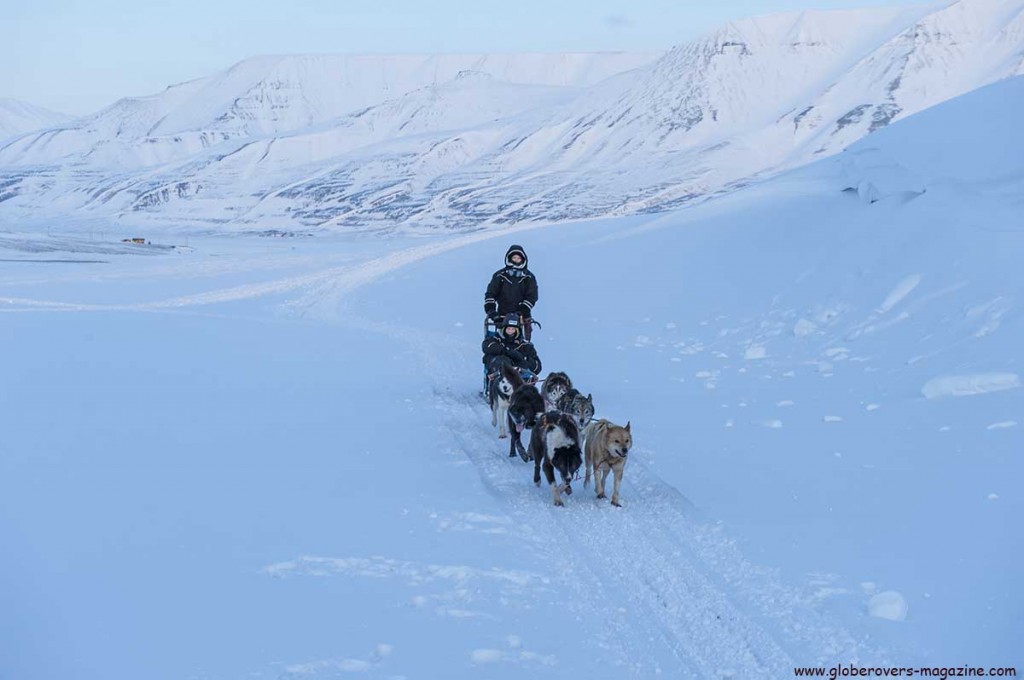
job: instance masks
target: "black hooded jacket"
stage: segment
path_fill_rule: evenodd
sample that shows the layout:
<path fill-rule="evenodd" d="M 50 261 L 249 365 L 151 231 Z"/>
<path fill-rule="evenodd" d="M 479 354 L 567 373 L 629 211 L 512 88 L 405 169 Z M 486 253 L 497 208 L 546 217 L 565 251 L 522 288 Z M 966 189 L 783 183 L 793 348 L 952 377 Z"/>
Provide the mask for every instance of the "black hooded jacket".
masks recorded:
<path fill-rule="evenodd" d="M 526 369 L 537 375 L 541 372 L 542 366 L 540 359 L 533 344 L 519 337 L 506 339 L 500 336 L 493 336 L 485 339 L 482 344 L 483 358 L 484 365 L 490 367 L 491 361 L 496 357 L 502 355 L 507 356 L 518 370 Z"/>
<path fill-rule="evenodd" d="M 505 254 L 506 266 L 493 274 L 485 293 L 484 310 L 488 317 L 503 316 L 509 313 L 517 313 L 527 318 L 532 317 L 532 310 L 538 299 L 538 288 L 536 279 L 527 267 L 528 259 L 522 247 L 518 245 L 512 245 Z M 523 256 L 523 264 L 518 267 L 511 264 L 510 257 L 514 252 Z"/>

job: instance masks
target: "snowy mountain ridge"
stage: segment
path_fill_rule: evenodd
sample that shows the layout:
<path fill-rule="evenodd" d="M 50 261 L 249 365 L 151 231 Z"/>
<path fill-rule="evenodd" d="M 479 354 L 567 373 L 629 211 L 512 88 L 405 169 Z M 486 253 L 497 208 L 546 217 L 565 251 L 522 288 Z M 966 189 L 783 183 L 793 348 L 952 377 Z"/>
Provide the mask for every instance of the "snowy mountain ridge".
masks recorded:
<path fill-rule="evenodd" d="M 29 103 L 14 99 L 0 97 L 0 141 L 42 128 L 56 126 L 71 120 L 71 116 L 46 109 Z"/>
<path fill-rule="evenodd" d="M 405 57 L 266 57 L 245 61 L 223 73 L 174 87 L 155 97 L 122 100 L 112 108 L 63 128 L 24 136 L 0 146 L 0 219 L 5 222 L 73 214 L 132 223 L 240 230 L 270 227 L 459 229 L 525 221 L 554 221 L 666 210 L 834 153 L 897 119 L 1024 70 L 1024 0 L 962 0 L 940 6 L 804 12 L 760 17 L 730 23 L 655 60 L 649 55 L 537 55 Z"/>
<path fill-rule="evenodd" d="M 526 54 L 408 55 L 354 56 L 328 55 L 266 56 L 247 59 L 220 73 L 169 87 L 161 93 L 143 97 L 128 97 L 95 114 L 77 120 L 45 137 L 48 154 L 24 154 L 25 163 L 74 158 L 112 143 L 126 148 L 121 163 L 127 166 L 150 165 L 164 162 L 138 149 L 149 145 L 168 146 L 174 157 L 186 157 L 225 140 L 278 135 L 308 128 L 367 108 L 418 89 L 450 81 L 466 71 L 481 72 L 511 83 L 582 87 L 655 58 L 654 54 L 604 53 Z M 37 142 L 38 137 L 29 138 L 11 148 L 5 157 L 23 161 L 20 153 Z"/>

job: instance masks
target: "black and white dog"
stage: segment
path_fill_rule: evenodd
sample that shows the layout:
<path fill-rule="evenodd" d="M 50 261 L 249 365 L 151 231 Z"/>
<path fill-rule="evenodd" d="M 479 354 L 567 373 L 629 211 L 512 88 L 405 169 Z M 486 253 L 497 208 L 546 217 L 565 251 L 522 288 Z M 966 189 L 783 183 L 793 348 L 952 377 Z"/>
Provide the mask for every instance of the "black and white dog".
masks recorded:
<path fill-rule="evenodd" d="M 534 427 L 538 419 L 544 412 L 544 406 L 543 399 L 535 386 L 526 383 L 515 368 L 506 365 L 501 371 L 502 375 L 513 387 L 507 411 L 507 417 L 511 436 L 509 457 L 513 457 L 518 453 L 525 463 L 529 461 L 527 451 L 521 440 L 522 429 L 529 429 Z"/>
<path fill-rule="evenodd" d="M 492 426 L 499 427 L 499 438 L 504 438 L 508 436 L 506 429 L 507 415 L 511 397 L 514 388 L 513 384 L 504 373 L 503 369 L 507 367 L 518 375 L 513 366 L 511 359 L 503 355 L 498 355 L 492 360 L 488 367 L 489 372 L 488 397 L 492 412 Z"/>
<path fill-rule="evenodd" d="M 579 443 L 579 432 L 573 419 L 565 414 L 557 411 L 548 411 L 540 417 L 531 434 L 529 451 L 535 463 L 534 484 L 540 486 L 540 473 L 542 466 L 546 478 L 551 488 L 555 506 L 564 506 L 560 492 L 563 488 L 567 496 L 572 494 L 571 480 L 582 464 L 583 458 Z M 555 469 L 559 472 L 562 479 L 562 485 L 555 484 Z"/>
<path fill-rule="evenodd" d="M 592 420 L 595 412 L 591 393 L 585 397 L 577 390 L 574 388 L 569 390 L 558 400 L 557 407 L 559 411 L 573 418 L 576 426 L 579 430 L 583 430 Z"/>
<path fill-rule="evenodd" d="M 557 410 L 557 405 L 560 398 L 572 388 L 572 381 L 566 373 L 562 372 L 554 372 L 549 374 L 544 380 L 542 391 L 542 396 L 544 400 L 546 411 Z"/>

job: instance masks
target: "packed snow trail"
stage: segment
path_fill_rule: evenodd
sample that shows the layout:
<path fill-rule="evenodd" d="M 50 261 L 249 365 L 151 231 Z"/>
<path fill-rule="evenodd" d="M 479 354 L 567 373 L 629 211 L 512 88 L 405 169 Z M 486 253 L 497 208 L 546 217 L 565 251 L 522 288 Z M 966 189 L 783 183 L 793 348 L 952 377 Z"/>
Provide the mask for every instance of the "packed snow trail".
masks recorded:
<path fill-rule="evenodd" d="M 348 323 L 406 341 L 419 352 L 425 374 L 435 376 L 434 403 L 445 438 L 476 467 L 482 482 L 536 551 L 538 563 L 530 571 L 548 575 L 552 592 L 564 594 L 564 605 L 574 612 L 582 627 L 575 633 L 595 639 L 616 666 L 630 677 L 777 679 L 791 676 L 794 667 L 885 658 L 815 612 L 797 593 L 777 581 L 769 572 L 749 563 L 720 528 L 701 519 L 683 495 L 643 464 L 644 446 L 635 447 L 623 479 L 623 509 L 615 509 L 577 481 L 563 509 L 553 507 L 547 488 L 532 483 L 533 465 L 507 456 L 507 440 L 499 440 L 490 423 L 490 410 L 476 391 L 460 379 L 476 369 L 467 352 L 435 353 L 423 349 L 453 345 L 453 338 L 350 316 Z"/>
<path fill-rule="evenodd" d="M 7 311 L 34 309 L 89 311 L 168 311 L 279 294 L 289 295 L 283 306 L 288 313 L 370 330 L 406 342 L 419 357 L 425 373 L 434 376 L 438 423 L 457 451 L 474 465 L 484 486 L 507 512 L 512 526 L 520 527 L 538 557 L 532 572 L 545 574 L 581 623 L 576 633 L 596 642 L 614 664 L 631 677 L 742 678 L 787 678 L 794 666 L 878 657 L 841 629 L 831 625 L 771 575 L 746 562 L 731 541 L 717 527 L 698 518 L 684 496 L 644 465 L 643 432 L 623 482 L 624 509 L 614 510 L 577 483 L 565 509 L 552 508 L 548 492 L 532 485 L 532 466 L 506 456 L 504 443 L 489 424 L 490 412 L 470 386 L 479 376 L 475 348 L 439 355 L 424 348 L 459 346 L 451 335 L 419 329 L 415 335 L 406 329 L 360 317 L 353 309 L 353 293 L 400 268 L 453 250 L 510 233 L 479 233 L 408 248 L 369 259 L 298 275 L 132 304 L 89 304 L 9 298 L 2 300 Z"/>
<path fill-rule="evenodd" d="M 878 657 L 843 630 L 822 619 L 800 597 L 763 570 L 746 562 L 731 540 L 716 527 L 700 520 L 683 495 L 644 466 L 642 444 L 631 461 L 623 484 L 624 509 L 618 511 L 595 499 L 593 490 L 577 482 L 565 510 L 551 507 L 546 489 L 538 491 L 532 483 L 532 466 L 506 456 L 504 443 L 489 424 L 489 408 L 457 377 L 475 373 L 477 358 L 469 351 L 440 356 L 423 348 L 452 346 L 453 338 L 437 334 L 425 342 L 422 328 L 414 335 L 404 328 L 355 316 L 350 307 L 353 292 L 402 267 L 465 246 L 509 233 L 480 233 L 406 249 L 369 260 L 294 277 L 131 306 L 135 309 L 157 310 L 201 305 L 292 291 L 296 293 L 284 306 L 289 312 L 377 332 L 406 341 L 420 355 L 426 373 L 436 376 L 436 403 L 442 427 L 461 453 L 474 464 L 486 489 L 505 506 L 514 526 L 528 528 L 542 566 L 533 570 L 550 575 L 587 632 L 614 656 L 615 663 L 635 678 L 667 673 L 669 677 L 710 678 L 773 678 L 789 676 L 794 666 Z M 120 306 L 80 306 L 81 310 Z"/>
<path fill-rule="evenodd" d="M 155 300 L 127 304 L 114 302 L 109 304 L 42 300 L 13 297 L 0 297 L 0 311 L 155 311 L 174 310 L 234 302 L 282 294 L 293 295 L 284 308 L 295 315 L 329 321 L 337 320 L 340 307 L 354 291 L 400 268 L 434 256 L 481 242 L 538 228 L 546 225 L 532 224 L 498 231 L 477 232 L 457 237 L 432 240 L 427 244 L 405 248 L 361 261 L 349 262 L 307 273 Z M 101 275 L 89 275 L 85 280 L 98 279 Z"/>

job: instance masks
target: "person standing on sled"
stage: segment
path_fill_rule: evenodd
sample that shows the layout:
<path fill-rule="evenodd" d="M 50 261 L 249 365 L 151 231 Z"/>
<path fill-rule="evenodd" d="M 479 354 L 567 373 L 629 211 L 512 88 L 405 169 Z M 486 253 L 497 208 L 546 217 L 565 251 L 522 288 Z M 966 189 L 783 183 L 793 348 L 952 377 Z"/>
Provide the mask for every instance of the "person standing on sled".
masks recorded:
<path fill-rule="evenodd" d="M 485 292 L 484 309 L 487 318 L 496 324 L 500 324 L 506 316 L 513 313 L 518 315 L 522 318 L 523 338 L 529 342 L 532 334 L 532 310 L 538 299 L 538 287 L 536 278 L 527 267 L 528 259 L 524 249 L 519 245 L 512 245 L 505 254 L 505 267 L 493 274 Z"/>
<path fill-rule="evenodd" d="M 526 373 L 524 379 L 532 378 L 540 373 L 542 366 L 533 344 L 521 336 L 518 314 L 512 313 L 507 315 L 503 321 L 499 335 L 485 338 L 482 345 L 483 357 L 483 362 L 488 372 L 492 372 L 497 357 L 506 357 L 521 374 Z"/>

